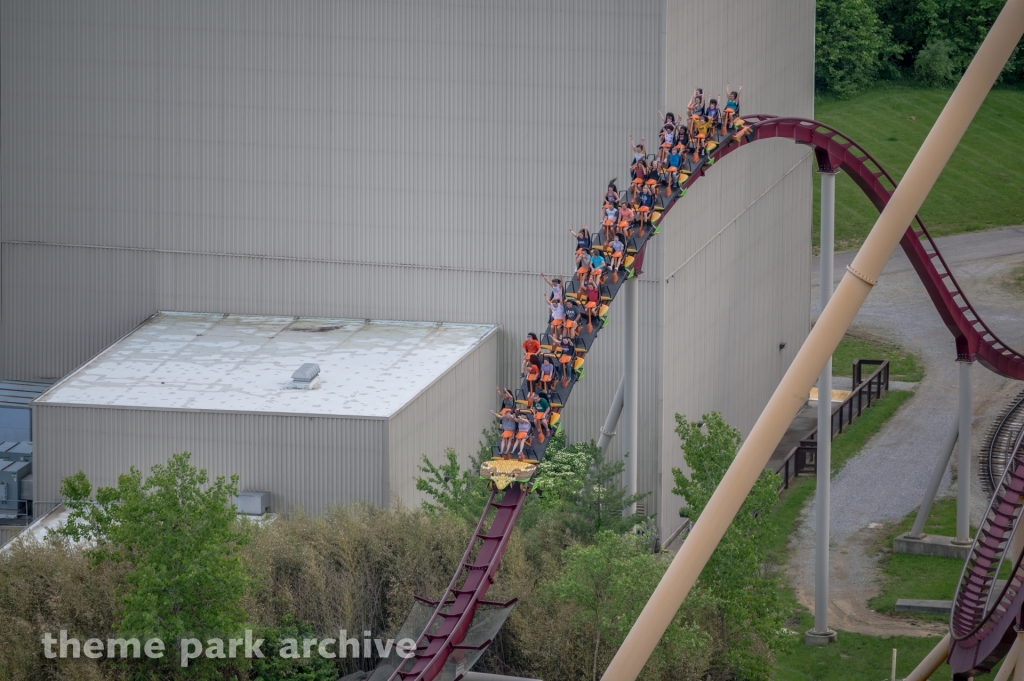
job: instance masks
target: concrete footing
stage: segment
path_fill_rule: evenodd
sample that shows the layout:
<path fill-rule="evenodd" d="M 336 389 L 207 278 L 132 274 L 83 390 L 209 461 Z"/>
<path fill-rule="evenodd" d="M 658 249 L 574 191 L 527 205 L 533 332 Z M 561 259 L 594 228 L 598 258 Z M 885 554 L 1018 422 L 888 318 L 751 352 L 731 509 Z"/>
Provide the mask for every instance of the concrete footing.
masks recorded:
<path fill-rule="evenodd" d="M 895 606 L 896 612 L 915 612 L 945 615 L 949 615 L 951 612 L 953 601 L 949 600 L 906 599 L 898 599 Z"/>
<path fill-rule="evenodd" d="M 805 633 L 805 645 L 818 646 L 826 645 L 837 640 L 837 633 L 830 629 L 823 633 L 812 630 Z"/>
<path fill-rule="evenodd" d="M 971 545 L 954 543 L 954 537 L 931 535 L 925 535 L 919 539 L 912 538 L 906 533 L 895 538 L 893 548 L 894 553 L 926 555 L 954 558 L 960 560 L 966 560 L 969 554 Z"/>

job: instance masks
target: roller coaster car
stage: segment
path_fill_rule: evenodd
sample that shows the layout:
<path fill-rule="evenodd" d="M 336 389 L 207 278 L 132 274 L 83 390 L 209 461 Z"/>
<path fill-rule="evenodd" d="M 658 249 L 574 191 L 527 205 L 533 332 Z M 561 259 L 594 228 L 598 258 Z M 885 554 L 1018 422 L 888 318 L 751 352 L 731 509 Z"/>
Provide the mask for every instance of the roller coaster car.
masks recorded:
<path fill-rule="evenodd" d="M 537 462 L 533 450 L 528 450 L 529 454 L 534 454 L 534 458 L 523 461 L 512 459 L 495 459 L 481 464 L 480 476 L 489 481 L 489 486 L 495 489 L 502 490 L 515 482 L 526 483 L 531 480 L 537 469 Z"/>
<path fill-rule="evenodd" d="M 576 376 L 576 380 L 581 379 L 585 373 L 583 366 L 585 361 L 585 356 L 588 350 L 588 346 L 585 339 L 581 337 L 575 339 L 576 345 L 575 358 L 572 363 L 572 369 Z"/>
<path fill-rule="evenodd" d="M 542 333 L 540 336 L 540 353 L 543 355 L 553 355 L 557 353 L 559 345 L 555 343 L 552 335 L 547 333 Z"/>
<path fill-rule="evenodd" d="M 564 297 L 567 299 L 571 299 L 579 303 L 579 296 L 578 292 L 579 286 L 577 279 L 570 280 L 572 281 L 565 282 L 563 290 Z"/>
<path fill-rule="evenodd" d="M 631 237 L 627 240 L 625 256 L 623 260 L 623 268 L 626 272 L 628 278 L 633 275 L 633 271 L 632 266 L 640 246 L 639 241 L 636 237 Z"/>

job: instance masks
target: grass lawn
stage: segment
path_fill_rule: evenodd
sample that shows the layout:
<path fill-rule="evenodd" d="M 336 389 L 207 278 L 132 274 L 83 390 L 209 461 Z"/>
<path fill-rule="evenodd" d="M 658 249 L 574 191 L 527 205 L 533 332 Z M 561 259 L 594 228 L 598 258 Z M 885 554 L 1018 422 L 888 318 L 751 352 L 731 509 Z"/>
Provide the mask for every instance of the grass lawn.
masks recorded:
<path fill-rule="evenodd" d="M 813 617 L 804 609 L 799 624 L 792 627 L 801 634 L 790 650 L 780 656 L 776 668 L 776 680 L 784 681 L 883 681 L 889 678 L 892 650 L 897 648 L 897 679 L 905 678 L 939 641 L 938 637 L 928 637 L 922 638 L 899 636 L 884 638 L 839 631 L 837 642 L 826 646 L 807 646 L 803 644 L 802 633 L 813 627 Z M 944 666 L 933 675 L 932 679 L 949 679 L 949 668 Z M 990 680 L 994 675 L 989 674 L 975 677 L 976 681 Z"/>
<path fill-rule="evenodd" d="M 1024 223 L 1024 203 L 1019 199 L 1024 183 L 1024 167 L 1018 162 L 1024 143 L 1024 90 L 998 88 L 990 93 L 922 208 L 921 217 L 931 233 L 936 236 Z M 951 93 L 951 89 L 891 86 L 876 89 L 844 101 L 822 99 L 815 102 L 815 118 L 842 131 L 864 147 L 896 180 L 900 180 Z M 836 202 L 836 249 L 846 250 L 858 247 L 876 220 L 878 212 L 848 176 L 841 174 L 837 179 Z M 820 183 L 815 172 L 814 183 L 814 246 L 818 243 L 817 223 Z"/>
<path fill-rule="evenodd" d="M 881 564 L 885 580 L 881 593 L 869 601 L 868 606 L 879 612 L 895 614 L 895 601 L 900 598 L 912 598 L 949 600 L 953 598 L 964 561 L 948 558 L 892 553 L 892 543 L 894 538 L 910 529 L 916 516 L 916 510 L 899 522 L 888 526 L 878 545 L 878 551 L 887 553 Z M 956 499 L 951 497 L 936 500 L 924 529 L 927 534 L 954 536 L 956 527 Z M 919 613 L 897 613 L 902 617 L 939 621 L 946 621 L 949 617 Z M 1009 574 L 1010 565 L 1005 563 L 1002 570 L 1004 579 Z M 972 537 L 977 532 L 973 525 L 970 529 Z"/>
<path fill-rule="evenodd" d="M 898 345 L 870 335 L 853 331 L 844 336 L 833 356 L 833 376 L 850 376 L 854 359 L 890 359 L 890 380 L 915 382 L 923 379 L 923 367 L 918 357 Z"/>
<path fill-rule="evenodd" d="M 897 648 L 897 678 L 905 677 L 938 642 L 938 638 L 891 637 L 887 639 L 840 631 L 837 643 L 824 647 L 809 647 L 798 644 L 780 656 L 776 677 L 781 681 L 813 680 L 830 681 L 850 680 L 881 681 L 889 672 L 892 648 Z M 916 512 L 899 522 L 889 525 L 878 547 L 890 550 L 890 556 L 882 564 L 887 581 L 881 594 L 869 601 L 869 607 L 880 612 L 893 613 L 896 599 L 900 597 L 951 599 L 963 564 L 958 560 L 924 556 L 891 555 L 892 539 L 912 527 Z M 941 499 L 936 502 L 925 528 L 928 533 L 951 535 L 955 533 L 956 512 L 954 499 Z M 799 609 L 799 624 L 794 623 L 793 629 L 802 632 L 813 627 L 813 617 L 804 609 Z M 937 621 L 949 620 L 944 616 L 899 612 L 900 616 Z M 940 679 L 949 678 L 949 668 L 943 667 L 932 677 Z M 993 673 L 975 677 L 977 681 L 991 680 L 998 670 L 998 666 Z"/>

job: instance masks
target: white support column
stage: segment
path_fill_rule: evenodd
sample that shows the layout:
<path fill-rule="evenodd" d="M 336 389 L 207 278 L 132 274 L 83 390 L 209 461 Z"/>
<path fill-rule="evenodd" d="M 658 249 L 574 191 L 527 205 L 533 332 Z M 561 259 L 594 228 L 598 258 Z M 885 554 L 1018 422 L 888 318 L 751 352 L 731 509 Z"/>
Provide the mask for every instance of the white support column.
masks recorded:
<path fill-rule="evenodd" d="M 806 634 L 805 643 L 820 646 L 836 639 L 836 634 L 828 625 L 830 500 L 832 394 L 832 361 L 830 357 L 818 377 L 817 442 L 816 460 L 817 479 L 815 509 L 816 528 L 815 567 L 814 629 Z M 824 310 L 831 298 L 833 286 L 834 230 L 836 172 L 821 172 L 820 231 L 820 309 Z"/>
<path fill-rule="evenodd" d="M 959 359 L 959 436 L 957 513 L 956 536 L 952 543 L 962 545 L 971 543 L 969 523 L 970 515 L 970 486 L 972 475 L 971 444 L 972 410 L 972 358 Z"/>
<path fill-rule="evenodd" d="M 631 495 L 637 494 L 638 423 L 638 283 L 635 277 L 629 279 L 623 286 L 625 309 L 625 360 L 622 428 L 623 434 L 623 450 L 628 453 L 625 470 L 627 492 Z M 636 513 L 635 503 L 622 510 L 627 517 Z"/>

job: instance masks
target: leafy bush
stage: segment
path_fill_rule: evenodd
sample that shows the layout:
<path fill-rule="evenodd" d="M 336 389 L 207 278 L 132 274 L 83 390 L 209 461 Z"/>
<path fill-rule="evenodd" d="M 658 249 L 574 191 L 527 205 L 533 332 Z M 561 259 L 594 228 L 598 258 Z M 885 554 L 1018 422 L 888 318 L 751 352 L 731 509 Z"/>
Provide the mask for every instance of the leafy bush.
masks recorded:
<path fill-rule="evenodd" d="M 251 681 L 337 681 L 338 673 L 334 663 L 315 654 L 307 658 L 292 659 L 275 654 L 271 654 L 262 659 L 255 659 L 248 675 Z M 316 637 L 311 627 L 307 623 L 296 624 L 293 617 L 286 617 L 281 626 L 272 628 L 260 633 L 260 637 L 265 639 L 265 647 L 267 651 L 279 651 L 285 639 L 292 639 L 300 642 L 304 639 Z"/>
<path fill-rule="evenodd" d="M 667 568 L 669 561 L 650 552 L 630 536 L 621 536 L 608 530 L 596 533 L 594 545 L 577 544 L 565 550 L 565 568 L 558 578 L 541 588 L 545 597 L 574 605 L 571 620 L 577 632 L 590 639 L 589 663 L 585 675 L 596 680 L 627 635 Z M 701 618 L 711 619 L 707 603 L 698 591 L 679 611 L 646 665 L 642 679 L 699 679 L 708 671 L 715 645 Z"/>
<path fill-rule="evenodd" d="M 954 81 L 959 74 L 951 55 L 954 46 L 950 41 L 943 39 L 929 41 L 918 54 L 914 64 L 914 74 L 923 83 L 931 85 L 943 85 Z"/>

